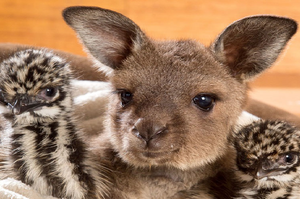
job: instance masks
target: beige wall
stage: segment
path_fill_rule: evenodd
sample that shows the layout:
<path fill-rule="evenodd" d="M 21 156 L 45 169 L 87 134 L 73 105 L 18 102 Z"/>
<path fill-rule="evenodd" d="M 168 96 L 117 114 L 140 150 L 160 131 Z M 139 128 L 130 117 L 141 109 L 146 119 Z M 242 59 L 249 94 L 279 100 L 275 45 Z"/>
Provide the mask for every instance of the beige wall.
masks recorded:
<path fill-rule="evenodd" d="M 300 0 L 224 0 L 180 0 L 49 0 L 45 1 L 39 0 L 0 0 L 0 42 L 9 42 L 27 44 L 58 49 L 82 55 L 85 55 L 74 33 L 64 22 L 61 16 L 61 12 L 65 7 L 75 5 L 82 5 L 97 6 L 114 10 L 122 13 L 132 19 L 145 31 L 153 38 L 164 39 L 193 38 L 207 45 L 228 25 L 234 21 L 243 17 L 256 14 L 268 14 L 286 16 L 294 19 L 300 22 Z M 279 88 L 293 88 L 293 96 L 283 96 L 278 92 L 278 96 L 274 98 L 284 97 L 288 98 L 292 97 L 294 101 L 300 99 L 300 35 L 299 31 L 293 38 L 284 54 L 281 58 L 268 72 L 264 74 L 253 83 L 252 87 L 261 89 L 266 87 Z M 263 99 L 263 101 L 270 101 L 281 106 L 286 106 L 270 97 L 271 95 L 264 96 L 264 92 L 260 92 L 259 95 L 254 93 L 254 97 Z M 294 112 L 296 108 L 292 106 L 288 109 Z M 297 95 L 297 88 L 299 91 Z"/>

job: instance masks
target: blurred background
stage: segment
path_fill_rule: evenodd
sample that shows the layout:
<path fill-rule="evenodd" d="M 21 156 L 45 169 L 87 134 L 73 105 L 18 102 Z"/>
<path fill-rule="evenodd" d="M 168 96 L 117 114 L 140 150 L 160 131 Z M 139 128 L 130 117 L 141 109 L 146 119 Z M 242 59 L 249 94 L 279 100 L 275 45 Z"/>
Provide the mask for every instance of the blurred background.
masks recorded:
<path fill-rule="evenodd" d="M 178 0 L 53 0 L 49 1 L 33 0 L 0 0 L 0 42 L 18 43 L 50 48 L 57 49 L 80 55 L 86 56 L 86 55 L 77 39 L 75 34 L 64 22 L 61 15 L 61 11 L 66 7 L 75 5 L 96 6 L 113 10 L 122 13 L 134 21 L 152 38 L 165 40 L 168 39 L 178 39 L 191 38 L 201 42 L 208 46 L 224 28 L 234 21 L 250 15 L 263 14 L 279 15 L 292 18 L 300 22 L 300 1 L 298 0 L 223 0 Z M 300 34 L 298 31 L 291 41 L 283 54 L 273 67 L 262 75 L 251 84 L 251 91 L 248 93 L 254 98 L 289 111 L 300 116 Z"/>

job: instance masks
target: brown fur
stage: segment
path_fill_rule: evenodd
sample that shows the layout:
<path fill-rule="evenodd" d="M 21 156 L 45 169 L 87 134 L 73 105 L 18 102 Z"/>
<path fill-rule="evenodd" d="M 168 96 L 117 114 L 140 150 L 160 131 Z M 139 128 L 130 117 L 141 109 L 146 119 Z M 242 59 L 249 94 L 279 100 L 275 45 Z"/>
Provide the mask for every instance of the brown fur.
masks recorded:
<path fill-rule="evenodd" d="M 92 61 L 88 58 L 57 50 L 51 49 L 47 49 L 64 58 L 71 63 L 71 68 L 73 72 L 76 79 L 83 80 L 107 81 L 107 77 L 103 72 L 96 70 Z M 265 119 L 282 120 L 288 121 L 288 122 L 300 127 L 300 118 L 295 115 L 288 112 L 272 106 L 250 98 L 247 101 L 247 105 L 245 108 L 245 110 L 257 116 Z M 95 103 L 88 102 L 86 103 L 90 103 L 89 108 L 85 109 L 87 107 L 76 107 L 76 112 L 81 118 L 83 114 L 85 117 L 80 119 L 85 122 L 87 115 L 92 114 L 93 120 L 98 120 L 97 122 L 89 121 L 85 124 L 81 125 L 87 130 L 84 131 L 88 134 L 94 135 L 97 127 L 102 129 L 102 123 L 99 122 L 103 116 L 102 112 L 94 108 Z M 25 45 L 20 44 L 4 43 L 0 43 L 0 61 L 8 57 L 16 52 L 16 51 L 35 48 L 39 49 L 42 47 L 36 47 Z M 101 97 L 105 98 L 97 99 L 97 103 L 101 110 L 104 109 L 107 100 L 106 95 Z M 89 116 L 87 118 L 91 120 L 90 116 Z M 102 88 L 103 90 L 108 89 L 106 88 Z M 98 90 L 101 92 L 101 89 Z"/>
<path fill-rule="evenodd" d="M 119 13 L 95 7 L 69 7 L 64 12 L 64 19 L 77 33 L 87 50 L 98 63 L 109 67 L 110 81 L 115 92 L 110 99 L 105 131 L 94 144 L 100 161 L 108 160 L 109 166 L 114 172 L 115 185 L 112 189 L 110 198 L 177 198 L 230 198 L 235 196 L 236 181 L 231 173 L 231 167 L 234 154 L 228 147 L 227 138 L 245 106 L 247 98 L 247 82 L 269 67 L 276 59 L 288 41 L 296 31 L 298 25 L 291 19 L 269 16 L 258 16 L 246 18 L 235 22 L 225 29 L 211 46 L 205 47 L 197 42 L 191 40 L 169 41 L 155 41 L 147 37 L 134 22 Z M 213 98 L 211 109 L 205 110 L 196 105 L 193 100 L 200 94 L 204 95 L 208 99 Z"/>

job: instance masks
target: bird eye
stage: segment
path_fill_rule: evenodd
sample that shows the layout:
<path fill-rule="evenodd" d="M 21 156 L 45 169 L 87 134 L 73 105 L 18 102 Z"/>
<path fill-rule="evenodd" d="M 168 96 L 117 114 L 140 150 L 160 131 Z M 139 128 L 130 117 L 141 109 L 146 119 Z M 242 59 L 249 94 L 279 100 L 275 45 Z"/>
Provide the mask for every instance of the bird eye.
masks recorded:
<path fill-rule="evenodd" d="M 292 164 L 296 162 L 298 158 L 299 157 L 295 154 L 290 153 L 286 154 L 284 156 L 284 162 L 288 164 Z"/>
<path fill-rule="evenodd" d="M 298 159 L 298 155 L 299 154 L 295 153 L 290 152 L 290 153 L 281 154 L 278 159 L 277 162 L 280 165 L 285 167 L 286 166 L 292 165 L 296 163 L 297 163 Z"/>
<path fill-rule="evenodd" d="M 56 92 L 56 89 L 51 87 L 50 88 L 46 88 L 45 90 L 45 94 L 47 97 L 51 97 L 55 96 Z"/>
<path fill-rule="evenodd" d="M 133 98 L 133 94 L 130 92 L 123 90 L 119 92 L 121 101 L 122 107 L 125 107 L 132 99 Z"/>
<path fill-rule="evenodd" d="M 38 96 L 40 99 L 48 101 L 53 99 L 56 95 L 58 91 L 58 89 L 54 87 L 48 87 L 46 88 L 45 88 L 39 92 L 41 93 L 38 94 Z"/>
<path fill-rule="evenodd" d="M 199 109 L 203 111 L 208 112 L 214 107 L 216 98 L 214 95 L 210 94 L 199 94 L 197 95 L 193 98 L 193 102 Z"/>

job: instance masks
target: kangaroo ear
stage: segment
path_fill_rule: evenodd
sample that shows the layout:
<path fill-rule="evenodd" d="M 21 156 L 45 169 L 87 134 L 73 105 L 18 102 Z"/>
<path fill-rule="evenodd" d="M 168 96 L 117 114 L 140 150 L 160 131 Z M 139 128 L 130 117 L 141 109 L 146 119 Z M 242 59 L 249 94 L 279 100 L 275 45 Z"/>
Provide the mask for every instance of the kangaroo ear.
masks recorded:
<path fill-rule="evenodd" d="M 63 12 L 63 16 L 66 23 L 72 27 L 78 35 L 83 44 L 91 55 L 103 64 L 108 66 L 114 69 L 120 66 L 121 63 L 133 50 L 138 48 L 142 42 L 143 34 L 139 27 L 132 21 L 126 17 L 116 12 L 96 7 L 75 7 L 67 7 Z"/>
<path fill-rule="evenodd" d="M 271 16 L 254 16 L 242 19 L 233 23 L 225 29 L 211 46 L 211 47 L 217 58 L 220 62 L 228 67 L 233 76 L 242 81 L 248 81 L 256 76 L 273 64 L 289 40 L 295 33 L 297 29 L 297 23 L 293 20 L 286 18 Z"/>

